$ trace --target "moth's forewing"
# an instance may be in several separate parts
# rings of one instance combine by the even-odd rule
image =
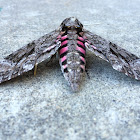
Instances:
[[[60,32],[59,30],[55,30],[50,33],[43,36],[37,40],[35,40],[32,42],[26,45],[18,50],[14,52],[8,56],[2,61],[0,61],[0,83],[11,79],[28,71],[34,68],[35,64],[41,63],[43,61],[49,58],[56,53],[58,49],[61,45],[61,42],[59,38],[56,38],[59,36]]]
[[[111,42],[106,40],[99,36],[86,30],[84,30],[85,44],[85,46],[97,56],[98,56],[110,63],[115,70],[125,73],[126,75],[136,79],[139,80],[140,80],[140,59],[135,55],[122,48]]]

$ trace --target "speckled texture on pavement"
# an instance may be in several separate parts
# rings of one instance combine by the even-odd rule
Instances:
[[[38,66],[37,77],[34,77],[32,71],[10,81],[0,85],[0,139],[3,140],[59,140],[63,139],[68,140],[140,140],[140,82],[130,78],[112,69],[112,67],[106,62],[96,57],[92,53],[88,53],[87,58],[87,67],[90,79],[86,76],[78,93],[73,93],[70,87],[65,80],[62,74],[57,60],[52,60],[47,66],[45,62]],[[83,23],[85,28],[119,45],[140,57],[140,0],[90,0],[86,1],[82,0],[60,0],[57,2],[54,0],[0,0],[0,59],[1,59],[29,42],[59,27],[60,24],[66,17],[75,16]]]

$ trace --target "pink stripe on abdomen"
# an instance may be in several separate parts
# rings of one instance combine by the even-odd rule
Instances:
[[[63,62],[67,59],[65,55],[64,57],[61,58],[61,62]]]
[[[85,57],[84,59],[81,55],[80,58],[84,63],[86,62],[85,59]]]
[[[85,56],[85,50],[80,47],[77,46],[77,50],[84,54]]]
[[[85,65],[80,65],[81,69],[81,72],[84,72],[85,70]]]
[[[85,47],[83,43],[81,41],[77,41],[78,44],[84,47]]]
[[[61,41],[65,40],[66,38],[67,40],[67,35],[61,37]]]
[[[78,39],[82,41],[84,41],[84,39],[83,38],[78,36]]]
[[[60,52],[60,55],[67,51],[68,51],[68,47],[67,46],[65,47],[60,49],[59,54]]]
[[[63,64],[63,69],[66,69],[67,68],[67,64],[65,64],[64,66]]]
[[[68,43],[68,41],[66,40],[62,42],[61,45],[62,46]]]

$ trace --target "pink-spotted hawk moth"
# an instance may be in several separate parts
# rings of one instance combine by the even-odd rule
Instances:
[[[86,60],[85,59],[86,52],[86,48],[101,58],[110,63],[115,70],[122,72],[129,76],[138,80],[140,80],[140,58],[111,42],[106,40],[99,36],[84,29],[83,26],[79,20],[73,17],[65,19],[61,24],[59,29],[55,30],[50,33],[43,36],[37,40],[35,40],[16,51],[3,59],[5,60],[0,61],[0,83],[7,81],[24,73],[35,68],[38,64],[47,59],[50,58],[58,52],[60,65],[65,78],[68,82],[74,91],[77,91],[79,88],[81,80],[82,82],[82,77],[85,71]]]

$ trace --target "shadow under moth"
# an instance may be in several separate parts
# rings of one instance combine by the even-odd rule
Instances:
[[[74,91],[78,91],[83,75],[85,71],[86,59],[85,61],[86,49],[87,49],[97,56],[101,58],[110,63],[113,68],[114,69],[123,73],[130,77],[140,80],[140,58],[139,58],[133,54],[111,42],[106,40],[99,36],[83,28],[83,26],[79,20],[73,17],[65,19],[61,24],[59,29],[51,32],[41,37],[37,40],[35,40],[16,51],[3,59],[5,60],[0,61],[0,83],[7,81],[24,73],[33,69],[34,69],[34,74],[36,74],[37,65],[43,61],[50,58],[58,52],[61,69],[65,78],[68,82],[73,90]]]

